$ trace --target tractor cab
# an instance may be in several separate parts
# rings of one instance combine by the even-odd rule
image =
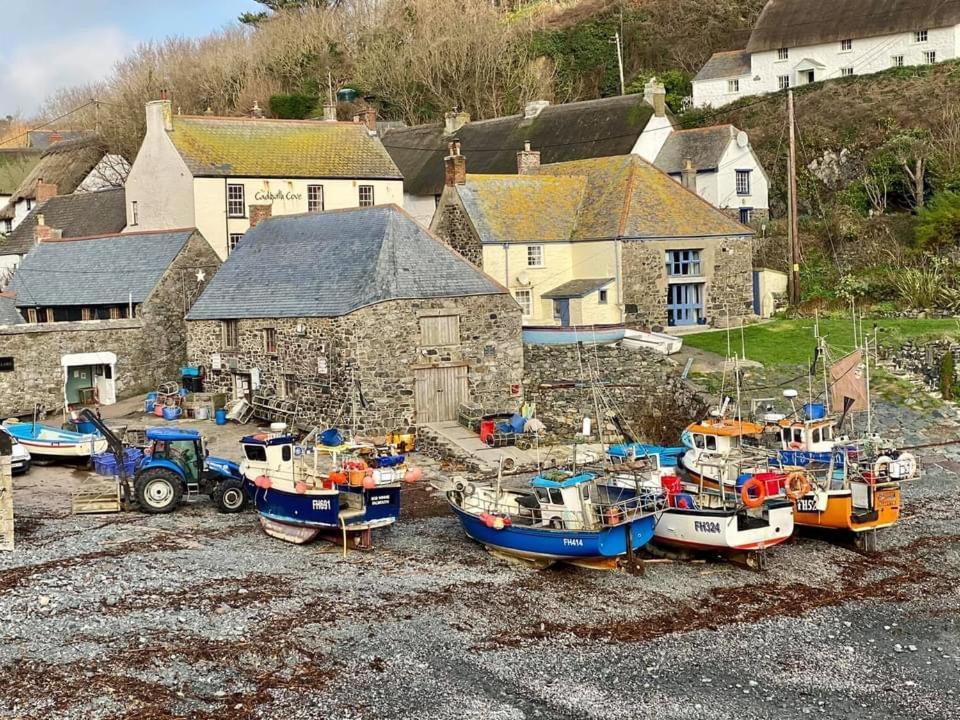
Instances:
[[[166,428],[147,428],[146,437],[148,443],[142,467],[168,467],[182,476],[188,485],[200,483],[203,478],[206,452],[203,438],[198,431]]]

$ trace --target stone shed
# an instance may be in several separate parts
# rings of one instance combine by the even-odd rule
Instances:
[[[0,415],[24,414],[37,402],[52,410],[68,405],[109,405],[121,397],[153,388],[162,381],[176,379],[186,359],[186,312],[221,263],[205,239],[194,228],[146,233],[112,235],[40,242],[25,256],[12,281],[13,303],[23,321],[0,325]]]
[[[277,217],[262,221],[250,230],[187,316],[190,362],[207,367],[207,389],[262,402],[272,399],[294,400],[300,425],[354,427],[365,434],[404,430],[421,423],[455,419],[459,404],[471,401],[489,407],[517,408],[521,400],[523,364],[520,308],[506,289],[444,245],[396,205]]]

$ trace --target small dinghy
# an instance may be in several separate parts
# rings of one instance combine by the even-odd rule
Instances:
[[[624,331],[624,336],[621,342],[622,347],[632,351],[652,350],[666,355],[673,354],[681,350],[683,342],[681,338],[663,333],[628,330]]]
[[[93,454],[105,452],[108,448],[107,440],[99,434],[89,434],[73,432],[34,422],[13,422],[7,421],[4,425],[8,432],[34,456],[44,459],[76,458],[89,457]]]

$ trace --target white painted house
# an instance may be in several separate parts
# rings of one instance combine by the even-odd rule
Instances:
[[[147,131],[126,183],[127,232],[196,226],[222,259],[240,242],[244,233],[261,218],[267,216],[403,203],[403,177],[377,137],[361,122],[279,120],[251,117],[173,116],[169,100],[158,100],[146,105]]]
[[[714,54],[693,80],[693,105],[699,107],[721,107],[744,97],[779,91],[791,87],[849,76],[873,73],[893,67],[929,64],[960,57],[960,0],[887,0],[871,2],[864,0],[769,0],[759,17],[745,49]]]

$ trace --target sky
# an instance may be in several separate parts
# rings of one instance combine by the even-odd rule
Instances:
[[[173,36],[199,37],[234,21],[242,12],[260,8],[253,0],[0,0],[0,13],[3,29],[0,45],[0,118],[10,114],[28,117],[36,112],[47,95],[60,87],[80,84],[99,79],[108,74],[113,64],[142,42]]]

